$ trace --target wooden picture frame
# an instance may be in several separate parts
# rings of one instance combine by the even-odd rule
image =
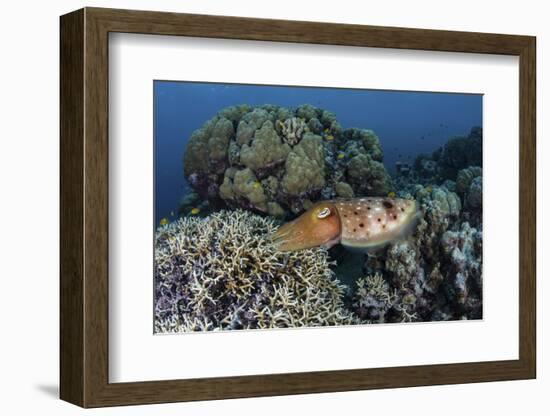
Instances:
[[[91,407],[312,393],[536,378],[536,283],[535,266],[536,240],[535,55],[535,37],[509,35],[428,30],[215,16],[91,8],[84,8],[61,17],[61,92],[61,150],[60,345],[60,395],[62,399],[83,407]],[[108,36],[110,32],[305,43],[509,55],[519,56],[520,171],[519,336],[519,360],[514,360],[297,373],[122,383],[109,383],[108,372],[108,67]]]

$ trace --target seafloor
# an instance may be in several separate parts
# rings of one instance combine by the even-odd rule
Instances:
[[[307,104],[294,109],[270,105],[255,107],[243,105],[225,108],[191,135],[183,155],[184,175],[194,191],[182,197],[177,221],[163,221],[156,231],[155,250],[155,332],[166,333],[206,330],[246,329],[475,319],[482,318],[482,129],[474,126],[465,137],[453,137],[431,154],[418,155],[412,164],[397,163],[391,176],[383,162],[383,151],[379,138],[372,130],[342,127],[333,113]],[[352,253],[340,246],[283,252],[271,243],[271,236],[281,224],[298,216],[318,201],[364,196],[415,199],[420,210],[420,217],[411,234],[395,240],[374,252]]]

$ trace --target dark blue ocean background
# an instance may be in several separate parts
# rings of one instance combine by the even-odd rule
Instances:
[[[289,107],[296,107],[303,104],[309,104],[334,112],[343,128],[355,127],[372,129],[379,136],[384,152],[384,163],[391,174],[395,171],[395,162],[399,161],[412,163],[419,153],[431,153],[452,137],[467,135],[473,126],[482,126],[482,94],[468,94],[394,91],[299,87],[154,81],[155,201],[155,224],[163,217],[172,218],[171,212],[177,212],[180,200],[190,189],[184,178],[182,157],[188,140],[194,130],[199,128],[224,107],[242,104],[254,105],[271,104]]]

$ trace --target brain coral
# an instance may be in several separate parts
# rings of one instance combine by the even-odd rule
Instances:
[[[191,186],[201,198],[219,207],[227,206],[267,212],[282,217],[294,215],[302,211],[304,206],[321,199],[333,198],[339,195],[353,195],[357,196],[386,194],[392,187],[391,179],[382,163],[383,155],[378,137],[370,130],[351,128],[344,129],[338,122],[335,113],[306,104],[293,109],[268,104],[254,107],[244,105],[225,108],[191,135],[184,153],[184,174]],[[248,168],[247,177],[255,177],[263,189],[246,190],[235,192],[234,172],[241,172]]]
[[[312,249],[290,253],[280,252],[272,246],[268,237],[276,228],[274,221],[241,210],[231,211],[220,211],[205,218],[187,217],[157,229],[155,240],[155,333],[168,333],[204,330],[245,329],[353,324],[358,320],[343,306],[344,286],[335,279],[330,267],[327,251],[323,249]]]

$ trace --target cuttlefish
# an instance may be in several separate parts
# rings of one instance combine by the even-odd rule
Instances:
[[[384,197],[366,197],[353,199],[341,199],[318,202],[298,218],[285,224],[277,230],[273,237],[273,241],[281,251],[292,251],[321,246],[329,248],[339,243],[345,247],[353,250],[366,251],[379,248],[394,240],[407,235],[414,227],[419,214],[415,200]]]

